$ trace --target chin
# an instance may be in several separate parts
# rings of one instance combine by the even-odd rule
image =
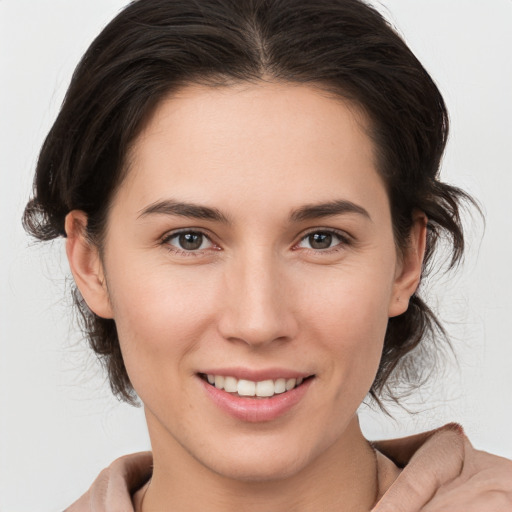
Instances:
[[[211,467],[213,471],[225,478],[250,483],[278,481],[291,477],[300,472],[305,465],[296,460],[293,461],[264,459],[255,461],[250,460],[238,461],[233,464],[219,464],[217,468]]]
[[[297,448],[297,444],[286,446],[281,443],[276,443],[272,446],[265,446],[253,440],[248,448],[244,449],[233,447],[228,451],[214,454],[217,455],[207,459],[199,460],[203,465],[224,478],[246,482],[265,482],[282,480],[300,473],[308,464],[312,457],[306,450]]]

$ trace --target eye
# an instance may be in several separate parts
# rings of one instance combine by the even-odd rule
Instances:
[[[196,231],[184,231],[172,234],[166,237],[163,242],[179,250],[189,252],[197,251],[212,248],[214,245],[204,233]]]
[[[324,230],[312,232],[303,237],[297,246],[303,248],[317,250],[325,250],[332,249],[340,245],[347,245],[348,241],[346,237],[338,233],[331,231]]]

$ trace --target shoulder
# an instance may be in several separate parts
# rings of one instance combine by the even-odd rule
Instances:
[[[105,512],[122,510],[126,512],[131,512],[135,510],[136,498],[141,495],[136,492],[144,487],[152,475],[152,452],[140,452],[121,457],[115,461],[101,472],[87,492],[68,508],[64,512]]]
[[[382,449],[396,463],[404,468],[383,495],[375,511],[382,512],[404,510],[428,510],[434,512],[445,510],[463,510],[467,512],[479,512],[483,510],[512,510],[512,461],[475,449],[465,435],[461,426],[456,424],[449,424],[439,429],[414,436],[375,444],[378,449]]]

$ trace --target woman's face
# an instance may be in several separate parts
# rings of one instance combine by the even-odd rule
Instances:
[[[398,259],[393,236],[388,195],[376,168],[373,147],[365,131],[366,120],[354,108],[311,87],[282,84],[242,85],[218,88],[188,86],[162,103],[131,149],[128,175],[115,196],[109,216],[102,262],[91,256],[89,269],[97,268],[97,283],[83,284],[70,256],[76,279],[91,308],[103,317],[114,317],[128,374],[145,407],[153,449],[191,460],[219,474],[242,479],[269,479],[294,474],[338,447],[349,447],[357,431],[356,410],[368,392],[378,368],[388,318],[403,312],[418,281],[424,225],[417,220],[410,251]]]

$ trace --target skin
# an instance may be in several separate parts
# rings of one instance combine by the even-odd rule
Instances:
[[[232,510],[313,511],[370,510],[377,494],[375,455],[360,431],[356,411],[371,386],[378,367],[388,318],[403,313],[419,282],[427,222],[423,214],[415,212],[409,247],[398,251],[393,236],[389,201],[383,181],[376,170],[373,144],[367,134],[368,122],[356,108],[311,86],[268,83],[224,87],[188,86],[162,103],[135,142],[128,160],[128,173],[113,199],[102,253],[84,237],[85,213],[73,210],[66,219],[68,259],[76,282],[89,307],[99,316],[115,319],[128,375],[144,405],[154,457],[153,477],[142,510]],[[198,373],[227,366],[251,369],[284,368],[314,376],[301,402],[273,421],[251,423],[226,415],[208,397]],[[170,201],[207,207],[221,214],[218,219],[197,218],[169,206]],[[184,250],[176,231],[204,233],[199,249]],[[344,207],[334,215],[321,215],[309,206],[344,201]],[[310,235],[328,235],[332,237],[326,248],[315,245]]]
[[[380,450],[407,467],[394,481],[372,512],[442,512],[460,510],[471,512],[512,510],[512,461],[474,449],[459,424],[449,424],[437,430],[399,439],[377,442]],[[152,452],[141,452],[120,457],[102,471],[89,490],[66,511],[70,512],[115,511],[122,510],[128,512],[141,509],[140,504],[147,488],[144,484],[150,478],[152,470]]]

